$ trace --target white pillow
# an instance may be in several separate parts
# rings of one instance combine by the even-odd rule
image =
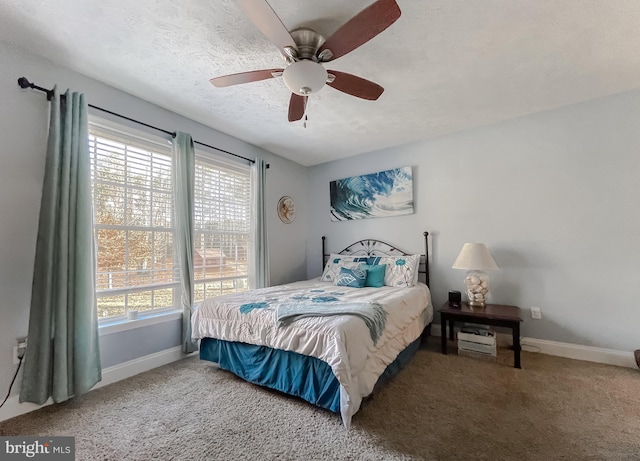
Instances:
[[[414,286],[417,282],[420,259],[420,255],[409,255],[405,256],[383,256],[377,257],[373,256],[369,258],[368,264],[375,265],[387,264],[385,276],[385,285],[393,287],[407,287]]]
[[[335,254],[330,254],[328,260],[321,278],[321,281],[330,282],[335,282],[336,278],[338,278],[340,274],[340,268],[343,267],[350,269],[358,268],[362,264],[367,264],[368,259],[367,257],[359,256]]]

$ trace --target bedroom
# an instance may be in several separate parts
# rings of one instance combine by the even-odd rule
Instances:
[[[269,162],[267,199],[274,213],[269,214],[271,282],[277,284],[320,275],[320,236],[326,235],[334,251],[362,238],[389,240],[410,252],[422,252],[421,234],[425,229],[432,233],[432,289],[435,307],[443,303],[449,290],[462,288],[462,274],[450,268],[461,246],[466,240],[486,242],[502,270],[492,273],[493,300],[525,309],[523,335],[553,353],[633,367],[632,351],[639,348],[640,311],[632,303],[636,292],[634,255],[638,254],[640,218],[634,208],[640,197],[640,189],[634,181],[639,171],[640,67],[637,55],[638,35],[633,18],[639,18],[636,2],[621,2],[618,13],[602,23],[619,25],[611,34],[598,37],[607,48],[552,63],[564,65],[520,91],[527,96],[546,84],[562,95],[578,94],[574,100],[560,98],[554,105],[539,109],[533,100],[525,100],[520,114],[483,123],[466,120],[469,128],[419,141],[419,125],[410,143],[382,148],[370,147],[355,156],[307,166],[208,127],[158,106],[171,106],[176,100],[148,102],[131,95],[149,83],[138,76],[129,92],[122,82],[98,82],[99,70],[86,69],[93,79],[71,69],[75,64],[61,47],[51,59],[66,63],[60,66],[36,54],[44,39],[36,35],[20,45],[15,39],[20,22],[12,22],[4,4],[0,57],[0,130],[3,140],[0,188],[1,229],[0,290],[3,299],[0,349],[0,389],[8,389],[14,368],[10,353],[16,337],[26,335],[43,162],[43,147],[46,143],[46,99],[39,93],[19,90],[15,80],[23,75],[39,85],[67,87],[86,92],[92,103],[158,126],[187,131],[196,139],[253,157],[259,155]],[[414,173],[415,214],[402,217],[332,223],[328,211],[328,183],[333,179],[411,165]],[[162,364],[178,358],[180,320],[173,320],[101,336],[103,366],[123,375]],[[465,97],[484,92],[488,102],[477,99],[476,116],[485,107],[492,117],[499,111],[489,101],[500,96],[506,105],[513,93],[489,93],[480,85],[494,75],[479,75],[467,81]],[[284,225],[274,212],[278,199],[286,195],[296,199],[296,221]],[[263,86],[258,90],[247,87],[246,91],[259,93],[243,111],[259,110],[272,87]],[[369,146],[381,146],[381,141],[354,122],[350,134],[367,138]],[[307,127],[308,132],[332,112],[320,102]],[[532,306],[542,307],[542,320],[531,320],[528,310]],[[269,123],[287,123],[283,108]],[[386,92],[405,82],[388,77]],[[298,141],[306,136],[302,125],[292,128]],[[369,109],[369,105],[347,113],[355,119]],[[246,24],[243,29],[255,42],[260,36]],[[258,41],[257,46],[278,56],[266,42]],[[526,43],[515,48],[530,58]],[[365,75],[384,82],[372,68]],[[564,70],[579,80],[562,80]],[[456,69],[459,79],[470,69]],[[399,59],[390,58],[387,64],[400,65]],[[412,14],[404,14],[400,21],[408,21]],[[228,72],[244,70],[239,64]],[[583,69],[592,59],[597,65]]]

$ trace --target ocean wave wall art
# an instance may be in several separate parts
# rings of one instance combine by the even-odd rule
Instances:
[[[339,221],[413,214],[413,196],[412,173],[411,167],[402,167],[394,169],[332,181],[330,183],[330,191],[331,221]]]

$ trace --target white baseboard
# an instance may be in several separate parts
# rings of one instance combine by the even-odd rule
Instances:
[[[553,341],[524,337],[521,340],[521,347],[529,346],[538,350],[524,349],[528,352],[534,352],[561,357],[625,367],[633,368],[637,368],[633,352],[622,351]],[[437,337],[441,337],[441,332],[440,325],[433,325],[431,331],[431,335]],[[512,339],[510,334],[498,334],[498,338],[511,345]]]
[[[165,350],[128,361],[102,370],[102,380],[92,390],[97,389],[116,382],[190,356],[198,353],[187,354],[183,354],[181,345],[173,348]],[[26,403],[19,403],[19,396],[17,395],[9,398],[5,404],[0,410],[0,422],[38,409],[53,404],[51,397],[42,405],[25,402]]]
[[[526,337],[521,339],[521,346],[529,346],[537,348],[539,353],[574,359],[613,365],[632,368],[637,368],[633,352],[622,351],[610,349],[559,342]]]
[[[190,356],[197,353],[187,354],[183,353],[181,345],[176,347],[151,354],[135,359],[104,369],[102,375],[102,380],[93,388],[96,389],[121,380],[131,377],[135,375],[176,361]]]

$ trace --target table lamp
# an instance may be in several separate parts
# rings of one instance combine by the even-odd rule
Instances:
[[[465,278],[465,283],[468,300],[470,306],[485,306],[487,299],[490,287],[488,274],[483,271],[500,269],[491,255],[485,244],[481,243],[465,243],[458,255],[452,267],[455,269],[462,269],[468,271]]]

